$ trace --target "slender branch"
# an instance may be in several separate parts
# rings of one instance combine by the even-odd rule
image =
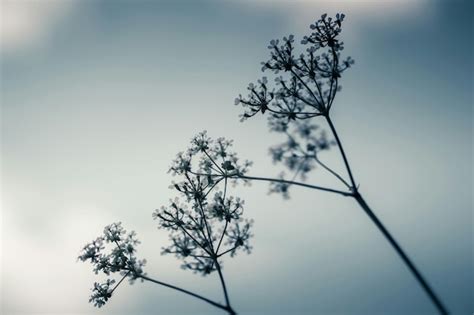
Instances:
[[[154,279],[144,275],[139,275],[140,278],[154,283],[160,285],[173,289],[186,294],[194,297],[204,301],[214,306],[228,311],[228,307],[225,306],[200,295],[192,292],[173,285],[157,280]]]
[[[187,235],[201,248],[209,255],[212,256],[212,253],[205,248],[205,246],[204,246],[193,237],[184,227],[180,226],[179,226],[186,235]]]
[[[297,91],[295,92],[289,88],[288,88],[284,82],[285,81],[280,81],[280,85],[289,93],[297,98],[306,104],[312,107],[317,109],[317,108],[319,105],[319,103],[314,104],[311,102],[307,100],[302,96],[301,97]]]
[[[215,251],[215,255],[218,255],[219,251],[221,245],[227,229],[229,221],[227,220],[226,220],[224,228],[219,241],[217,247]],[[222,206],[225,207],[225,201],[227,189],[227,176],[225,179],[225,183],[224,190]]]
[[[223,290],[225,299],[226,301],[226,306],[231,309],[230,302],[227,290],[226,285],[222,272],[221,267],[219,263],[217,258],[214,259],[214,260],[218,273]]]
[[[335,82],[335,88],[333,92],[333,95],[329,104],[328,105],[328,112],[331,108],[336,95],[338,87],[338,80],[336,77]]]
[[[222,179],[223,178],[220,178],[212,184],[212,186],[204,196],[205,199],[209,194],[215,187],[215,186],[219,184]]]
[[[344,163],[348,173],[352,187],[352,189],[355,193],[357,191],[357,187],[354,180],[351,169],[349,164],[344,150],[341,142],[339,138],[336,130],[329,116],[329,114],[325,115],[325,116],[328,123],[335,138],[342,156],[343,157]]]
[[[359,193],[353,177],[351,169],[346,156],[341,142],[334,126],[328,114],[325,116],[337,142],[351,181],[353,194],[352,195],[377,227],[389,242],[410,270],[441,314],[444,315],[448,314],[448,312],[440,300],[424,278],[400,246],[378,218],[376,216]]]
[[[236,175],[230,176],[231,178],[242,179],[255,180],[260,181],[277,182],[292,185],[300,186],[313,189],[329,192],[336,193],[345,196],[351,196],[354,194],[351,192],[347,192],[339,190],[308,184],[300,182],[292,181],[281,179],[274,178],[260,177],[248,176],[240,175]]]
[[[192,215],[188,214],[188,217],[193,221],[196,226],[199,226],[200,225]],[[206,234],[205,236],[205,231],[202,230],[204,229],[197,229],[199,230],[197,231],[201,233],[204,240],[207,241]],[[202,246],[201,247],[202,249]]]
[[[228,226],[228,222],[227,219],[221,236],[217,247],[216,250],[216,256],[218,253],[221,245],[226,232],[226,230]]]
[[[228,249],[221,253],[216,256],[219,257],[220,257],[238,248],[240,246],[238,245],[233,247],[229,249]]]
[[[328,95],[328,101],[327,110],[329,111],[335,98],[337,92],[338,84],[338,77],[336,72],[338,71],[339,59],[334,47],[330,47],[333,55],[333,60],[331,74],[331,84],[330,91]],[[335,86],[333,91],[333,84],[335,81]],[[336,74],[335,78],[334,74]]]
[[[224,189],[222,201],[223,202],[223,206],[225,206],[225,202],[227,191],[227,186],[228,182],[227,177],[225,177],[224,182]]]
[[[204,150],[203,151],[205,154],[218,169],[221,173],[225,173],[224,172],[221,168],[215,161],[207,152],[208,151]]]
[[[400,246],[369,207],[358,191],[346,156],[341,142],[338,136],[335,128],[328,114],[325,116],[337,142],[352,184],[353,197],[356,199],[359,204],[389,242],[404,262],[415,277],[436,307],[441,315],[445,315],[449,313],[427,282]]]
[[[191,238],[192,241],[199,247],[205,251],[208,255],[212,256],[212,253],[206,249],[204,245],[200,242],[190,233],[186,230],[186,228],[181,225],[178,225],[179,229],[181,229],[187,236]],[[190,218],[196,225],[197,223],[191,215],[188,215],[189,219]],[[207,241],[206,236],[204,232],[202,232],[203,236],[205,241]],[[167,220],[159,214],[158,216],[163,220]],[[176,218],[171,214],[171,216],[174,220]],[[180,220],[178,219],[180,218],[176,217],[177,220]],[[118,247],[118,242],[117,245]]]
[[[213,252],[213,245],[212,234],[206,218],[201,200],[199,198],[195,197],[195,201],[197,201],[200,211],[201,209],[201,213],[208,235],[208,239],[210,246],[211,252]],[[195,191],[197,191],[197,187],[194,185],[193,181],[189,178],[188,174],[185,173],[185,175],[188,181],[191,185]]]
[[[370,208],[360,194],[357,191],[354,195],[354,197],[357,201],[361,207],[366,213],[372,221],[389,242],[417,280],[429,297],[436,307],[440,314],[445,315],[449,314],[447,310],[441,301],[437,296],[434,291],[427,282],[401,247]]]
[[[335,189],[314,185],[308,184],[301,182],[287,180],[275,178],[263,177],[248,176],[236,174],[230,175],[225,175],[225,177],[236,179],[242,179],[262,181],[275,182],[285,183],[286,184],[300,186],[313,189],[329,192],[340,194],[344,196],[353,196],[352,192],[347,192]],[[210,174],[198,173],[190,172],[195,175],[199,175],[215,177],[224,177],[220,174]]]
[[[212,233],[207,221],[202,203],[200,199],[196,198],[196,200],[198,203],[201,214],[207,231],[209,239],[210,249],[213,254],[215,254],[214,250]]]
[[[307,90],[314,99],[318,105],[320,105],[322,108],[324,104],[324,101],[323,100],[319,101],[315,94],[313,92],[299,75],[292,69],[290,71],[302,84]],[[282,59],[284,59],[280,51],[277,47],[275,47],[275,51],[279,54]]]
[[[291,73],[300,81],[310,94],[315,100],[319,105],[320,103],[317,97],[316,96],[303,79],[293,70],[291,70]],[[324,105],[324,101],[323,103],[322,107]]]
[[[114,287],[110,292],[111,295],[124,280],[130,273],[131,271],[130,269]]]
[[[351,186],[338,174],[318,159],[316,155],[313,156],[315,157],[313,157],[317,163],[330,173],[340,180],[344,185],[350,189],[351,189]]]
[[[209,259],[213,257],[203,255],[199,255],[189,254],[189,256],[196,258],[200,258]]]
[[[230,305],[230,301],[227,290],[224,278],[222,272],[221,267],[218,261],[217,255],[226,231],[228,225],[228,221],[226,220],[225,226],[218,244],[214,254],[214,262],[219,275],[225,298],[227,307],[231,309]],[[225,200],[227,192],[227,186],[228,182],[227,177],[225,177],[224,184],[224,189],[222,202],[222,206],[225,207]]]
[[[327,107],[329,108],[331,103],[332,103],[331,99],[334,99],[333,94],[333,86],[336,79],[337,81],[337,76],[335,77],[336,72],[337,68],[338,62],[337,54],[334,47],[331,47],[331,49],[333,56],[331,71],[330,84],[330,89],[328,94],[327,103],[328,104]],[[336,88],[335,91],[336,93]],[[334,95],[335,97],[335,92]]]
[[[341,181],[347,188],[351,189],[351,186],[338,174],[319,160],[316,154],[308,155],[307,152],[302,149],[300,145],[288,131],[285,131],[285,133],[297,146],[299,150],[304,156],[305,159],[309,157],[314,159],[317,163],[330,173]],[[295,180],[297,175],[300,170],[302,165],[300,165],[300,166],[292,179],[293,182]]]
[[[320,84],[319,83],[317,79],[313,75],[312,80],[317,88],[319,94],[323,104],[323,108],[324,106],[324,99]]]

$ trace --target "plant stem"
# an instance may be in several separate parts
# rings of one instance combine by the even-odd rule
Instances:
[[[317,155],[314,155],[314,159],[317,163],[334,176],[342,182],[347,188],[352,189],[350,185],[338,174],[330,168],[320,161],[317,157]]]
[[[221,267],[216,257],[214,260],[215,261],[216,269],[217,269],[221,284],[223,289],[224,295],[226,301],[226,305],[230,314],[236,314],[233,310],[230,305],[230,301],[229,299],[225,281],[222,272]]]
[[[131,271],[129,270],[122,278],[115,286],[110,292],[111,295],[125,279],[130,273]]]
[[[351,169],[349,164],[344,150],[341,142],[339,138],[336,130],[329,116],[329,114],[328,113],[325,117],[328,123],[335,138],[342,156],[344,161],[345,166],[347,170],[349,176],[353,191],[355,192],[357,191],[357,187],[354,180]]]
[[[245,176],[239,176],[238,178],[253,180],[258,180],[280,182],[302,186],[308,188],[323,190],[338,193],[347,196],[351,196],[355,198],[358,203],[390,243],[398,254],[402,259],[429,297],[438,310],[440,314],[447,315],[448,312],[441,301],[415,266],[400,246],[369,207],[357,190],[352,193],[347,193],[319,187],[296,182],[294,183],[287,181],[276,179]]]
[[[355,192],[354,197],[357,201],[361,207],[374,223],[389,242],[395,250],[400,257],[405,263],[429,297],[438,310],[440,314],[446,315],[448,312],[444,305],[424,278],[407,255],[381,222],[367,204],[361,195],[357,192]]]
[[[260,181],[277,182],[292,185],[300,186],[313,189],[329,192],[340,194],[344,196],[350,196],[354,195],[350,192],[347,192],[329,188],[298,182],[281,179],[262,177],[247,176],[241,175],[237,175],[236,177],[232,176],[232,178],[244,179]]]
[[[354,198],[376,226],[389,242],[406,265],[427,294],[432,302],[438,310],[440,314],[445,315],[449,313],[441,301],[407,255],[370,208],[358,191],[348,160],[343,147],[336,130],[328,114],[325,117],[335,138],[342,156],[346,169],[350,179],[350,187],[351,192],[346,192],[318,186],[311,185],[303,183],[271,178],[246,176],[238,176],[237,178],[252,180],[255,180],[284,183],[294,185],[340,194],[344,196],[350,196]]]
[[[352,187],[353,196],[372,221],[389,242],[417,280],[438,310],[440,314],[444,315],[448,314],[447,310],[424,278],[400,246],[373,212],[359,193],[347,158],[341,142],[339,138],[336,130],[328,114],[325,116],[338,145],[348,173]]]
[[[202,296],[187,290],[178,287],[149,277],[144,275],[140,275],[139,277],[145,280],[170,288],[202,300],[214,306],[224,310],[229,311],[227,307]]]

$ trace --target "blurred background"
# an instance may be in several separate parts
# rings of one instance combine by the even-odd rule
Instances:
[[[352,56],[357,63],[342,78],[343,90],[338,94],[333,109],[333,117],[363,194],[370,205],[402,245],[454,315],[473,313],[472,157],[473,5],[471,1],[400,0],[382,1],[281,1],[259,0],[227,1],[40,1],[1,1],[1,141],[2,145],[1,282],[1,314],[221,314],[198,300],[150,283],[122,284],[106,306],[98,310],[87,302],[93,282],[106,279],[101,275],[94,275],[89,265],[75,261],[83,245],[99,235],[106,224],[121,220],[125,228],[136,231],[142,242],[137,256],[148,259],[147,272],[151,276],[203,294],[218,301],[224,301],[216,275],[202,277],[180,269],[175,257],[160,255],[161,248],[169,243],[167,233],[158,229],[150,214],[176,195],[168,188],[173,177],[166,172],[176,153],[186,149],[193,134],[206,129],[211,137],[224,136],[235,140],[235,149],[241,157],[255,161],[250,174],[257,176],[276,176],[282,167],[272,165],[267,148],[282,139],[267,131],[266,120],[260,116],[241,124],[238,118],[241,108],[233,106],[234,98],[245,90],[248,83],[260,77],[260,62],[268,58],[268,41],[293,33],[299,40],[321,14],[342,12],[347,15],[343,28],[344,54]],[[234,308],[241,314],[437,314],[430,301],[394,251],[353,200],[301,188],[292,188],[290,201],[268,193],[267,183],[255,183],[250,187],[237,187],[231,191],[246,200],[246,216],[255,219],[252,254],[226,258],[224,270]],[[315,170],[308,182],[342,188],[321,170]],[[321,158],[342,172],[340,157],[335,149]]]

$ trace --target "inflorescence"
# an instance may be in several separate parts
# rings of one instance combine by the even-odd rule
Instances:
[[[102,307],[112,295],[113,292],[124,279],[128,277],[130,284],[145,274],[143,270],[146,260],[139,260],[135,255],[136,251],[136,247],[140,242],[136,238],[136,234],[133,230],[129,233],[123,228],[120,223],[114,223],[105,227],[102,235],[84,246],[81,253],[78,258],[81,262],[90,262],[94,267],[93,271],[97,274],[102,272],[108,276],[118,273],[122,276],[121,280],[114,286],[115,280],[111,279],[107,279],[105,283],[94,283],[93,291],[89,301],[98,307]]]
[[[337,14],[333,19],[325,14],[317,21],[310,25],[311,33],[300,41],[304,52],[297,54],[294,35],[285,36],[282,40],[271,40],[269,45],[270,55],[269,60],[262,62],[262,71],[271,71],[275,75],[274,86],[270,86],[267,77],[263,77],[255,83],[250,83],[248,87],[249,94],[246,98],[240,95],[235,99],[235,105],[243,105],[244,113],[240,116],[242,121],[254,116],[259,112],[263,114],[268,113],[268,123],[270,131],[281,133],[286,137],[284,142],[270,148],[270,152],[274,163],[282,163],[293,175],[292,181],[299,176],[302,180],[306,180],[306,175],[318,165],[337,176],[345,185],[350,186],[340,176],[323,164],[319,158],[318,153],[330,149],[336,142],[328,138],[326,132],[313,122],[311,118],[322,116],[327,118],[337,92],[341,90],[340,77],[354,62],[351,56],[342,61],[340,54],[344,47],[343,41],[338,40],[345,14]],[[287,198],[290,184],[280,181],[271,182],[270,192],[280,193]],[[280,179],[285,180],[285,173],[281,173]]]
[[[229,195],[229,184],[236,182],[236,176],[245,174],[251,165],[249,161],[240,162],[235,152],[231,151],[232,141],[221,138],[212,141],[204,130],[193,138],[187,151],[179,153],[169,169],[172,174],[180,177],[181,181],[172,183],[170,187],[178,192],[180,198],[171,201],[169,206],[160,208],[153,213],[153,218],[159,221],[159,227],[170,231],[171,245],[163,249],[163,254],[174,254],[183,261],[182,268],[191,270],[202,275],[207,275],[219,268],[221,264],[220,258],[228,253],[233,257],[240,249],[250,254],[251,248],[248,241],[252,235],[250,229],[253,221],[242,219],[244,201],[237,197]]]
[[[354,63],[350,56],[341,62],[340,53],[343,49],[343,43],[337,38],[341,31],[341,25],[345,14],[337,14],[334,19],[325,14],[315,23],[310,26],[312,33],[304,37],[301,43],[306,48],[304,52],[297,54],[294,35],[289,35],[281,40],[272,40],[268,47],[270,51],[270,59],[262,63],[262,71],[271,70],[275,75],[275,87],[270,87],[266,76],[254,83],[250,83],[248,87],[249,93],[247,97],[240,95],[235,100],[236,105],[242,105],[246,111],[241,115],[241,121],[251,117],[259,112],[263,114],[268,111],[273,117],[282,120],[285,124],[292,120],[305,119],[328,114],[335,96],[341,87],[338,81],[342,73]]]

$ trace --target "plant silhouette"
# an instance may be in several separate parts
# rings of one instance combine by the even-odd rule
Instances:
[[[225,300],[223,304],[181,288],[149,277],[143,270],[146,260],[138,260],[135,256],[137,241],[134,232],[127,234],[119,222],[105,227],[103,235],[85,246],[78,260],[92,262],[96,274],[102,272],[109,276],[114,273],[120,274],[121,278],[117,283],[112,279],[107,279],[105,283],[95,283],[90,301],[97,307],[102,307],[109,299],[118,286],[128,277],[132,284],[135,280],[148,281],[179,291],[204,301],[231,314],[236,314],[232,307],[222,269],[222,260],[224,256],[234,257],[238,251],[250,252],[252,248],[249,243],[253,220],[243,219],[243,209],[244,201],[237,197],[231,196],[229,184],[236,181],[235,175],[244,176],[251,164],[249,161],[240,162],[236,154],[232,150],[232,141],[221,138],[213,140],[208,137],[204,131],[192,139],[191,144],[187,151],[178,153],[169,170],[173,175],[179,177],[181,181],[172,183],[171,188],[177,191],[179,195],[175,200],[171,200],[169,206],[163,207],[153,212],[152,217],[158,221],[159,228],[169,231],[171,244],[163,249],[162,254],[173,254],[179,259],[183,261],[181,267],[204,276],[217,272]]]
[[[360,193],[346,154],[330,114],[337,93],[342,88],[339,81],[342,75],[354,62],[350,56],[343,60],[340,55],[345,45],[339,38],[345,14],[337,14],[333,19],[324,14],[318,21],[310,26],[311,34],[302,38],[301,45],[306,50],[298,52],[295,46],[295,40],[293,34],[281,40],[272,40],[269,46],[270,58],[262,64],[262,71],[272,71],[275,77],[272,88],[265,76],[255,84],[251,83],[248,87],[249,94],[246,98],[241,95],[235,100],[235,105],[242,105],[245,110],[241,117],[242,122],[260,113],[269,115],[268,122],[270,130],[282,134],[286,137],[286,141],[270,149],[273,161],[283,163],[293,174],[293,180],[299,175],[304,180],[306,174],[318,165],[338,179],[347,190],[343,191],[332,190],[324,187],[313,187],[285,180],[282,175],[280,180],[262,179],[271,181],[271,191],[284,194],[288,198],[288,188],[293,184],[340,194],[354,199],[388,241],[415,277],[440,314],[448,314],[446,308],[405,252],[368,205]],[[348,180],[322,162],[319,157],[320,152],[328,149],[333,145],[337,146],[345,166]],[[320,130],[313,120],[318,117],[327,123],[334,141],[328,140],[325,132]]]
[[[181,181],[171,183],[171,188],[179,194],[177,198],[153,213],[153,218],[158,221],[159,228],[170,231],[170,245],[163,248],[162,254],[173,254],[182,261],[182,268],[204,276],[216,272],[221,286],[225,302],[221,303],[195,293],[150,277],[143,270],[146,261],[136,258],[136,247],[139,243],[134,232],[127,233],[118,222],[105,227],[103,234],[83,248],[78,260],[93,263],[95,273],[104,273],[110,277],[114,274],[121,275],[118,282],[111,278],[102,283],[95,283],[90,300],[96,307],[102,307],[126,278],[132,283],[137,280],[152,282],[197,298],[231,314],[237,314],[232,307],[222,268],[224,256],[234,257],[238,251],[251,252],[250,244],[252,221],[243,218],[243,201],[239,198],[229,195],[230,185],[242,182],[265,181],[270,183],[270,192],[280,194],[285,198],[289,198],[289,187],[298,186],[336,194],[354,199],[384,236],[417,280],[441,315],[448,313],[444,305],[401,247],[370,208],[360,193],[346,154],[330,114],[337,92],[341,90],[340,78],[344,72],[354,64],[353,58],[340,59],[344,44],[339,38],[345,14],[337,14],[333,19],[325,14],[311,26],[311,34],[302,38],[300,51],[296,47],[295,38],[292,34],[280,40],[271,40],[269,46],[270,58],[262,63],[262,71],[270,71],[274,76],[274,85],[264,77],[249,85],[247,96],[238,95],[234,104],[243,106],[245,112],[240,116],[241,122],[253,117],[259,113],[266,114],[270,131],[282,134],[286,140],[270,148],[270,153],[274,162],[283,164],[291,174],[290,179],[282,172],[278,178],[247,175],[252,162],[240,160],[232,149],[232,141],[221,138],[213,140],[203,131],[194,137],[189,148],[178,154],[169,171]],[[307,174],[317,167],[321,168],[336,178],[344,188],[338,189],[306,183]],[[336,146],[340,153],[347,174],[341,175],[320,160],[320,153]],[[328,124],[330,131],[329,135],[316,124],[317,118]]]

